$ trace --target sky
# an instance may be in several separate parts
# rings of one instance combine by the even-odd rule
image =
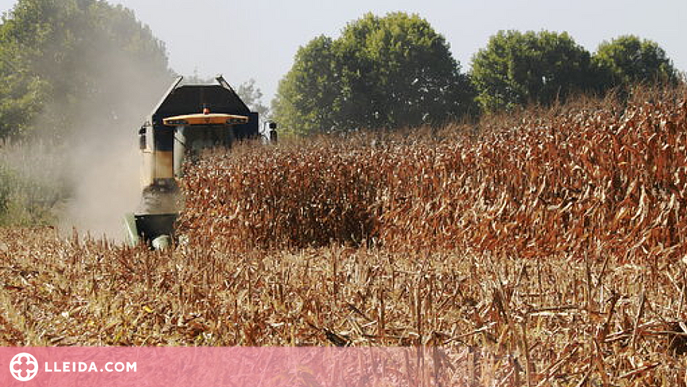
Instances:
[[[581,45],[593,53],[601,42],[627,33],[658,42],[680,71],[687,71],[687,1],[683,0],[528,0],[474,0],[470,1],[428,0],[292,0],[279,2],[263,0],[238,1],[228,0],[107,0],[114,4],[121,4],[133,10],[139,20],[148,25],[156,36],[166,43],[172,69],[178,73],[206,77],[222,74],[235,87],[253,77],[264,94],[263,102],[268,104],[276,91],[279,81],[291,67],[296,50],[321,34],[337,38],[346,24],[369,12],[379,15],[397,11],[416,13],[430,22],[434,29],[445,37],[455,58],[459,61],[464,72],[468,70],[472,56],[487,44],[489,38],[500,30],[566,31]],[[0,0],[0,13],[10,10],[17,0]]]

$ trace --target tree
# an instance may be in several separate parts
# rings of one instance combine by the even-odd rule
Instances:
[[[0,50],[0,138],[16,138],[29,131],[30,120],[40,111],[46,97],[47,83],[38,76],[30,74],[27,70],[26,64],[21,62],[15,46],[11,45],[4,45]]]
[[[286,131],[296,134],[303,135],[329,131],[335,128],[335,103],[341,103],[340,96],[341,91],[335,68],[338,64],[333,47],[333,39],[321,35],[299,49],[296,55],[293,67],[279,83],[277,94],[272,104],[275,119]]]
[[[568,34],[545,31],[523,33],[511,30],[499,32],[491,37],[486,48],[482,49],[473,57],[471,77],[478,94],[477,99],[484,110],[493,111],[531,103],[548,104],[558,99],[563,99],[570,94],[577,91],[585,91],[592,88],[594,76],[591,65],[590,54],[582,47],[576,44]]]
[[[677,70],[673,66],[672,61],[667,57],[666,53],[657,43],[631,35],[625,35],[612,40],[601,43],[593,57],[593,61],[599,70],[603,74],[606,87],[613,87],[641,82],[656,82],[675,83],[679,79]]]
[[[238,86],[237,93],[238,95],[251,110],[257,112],[259,115],[260,119],[267,119],[269,114],[269,108],[262,103],[262,98],[263,94],[259,87],[256,86],[256,80],[252,78]]]
[[[0,88],[3,96],[12,95],[0,103],[0,137],[29,135],[31,129],[42,128],[41,135],[65,136],[85,119],[95,122],[105,130],[109,123],[134,115],[139,121],[171,79],[164,44],[155,38],[150,30],[136,19],[132,11],[100,0],[19,0],[13,9],[4,17],[0,30]]]
[[[274,105],[275,119],[288,129],[301,134],[319,132],[346,131],[361,128],[377,129],[440,123],[459,117],[468,112],[471,103],[470,84],[466,76],[460,73],[460,66],[452,56],[444,37],[435,32],[429,23],[418,16],[401,13],[391,13],[382,18],[369,14],[345,27],[340,38],[335,40],[321,35],[298,50],[293,66],[280,83]]]

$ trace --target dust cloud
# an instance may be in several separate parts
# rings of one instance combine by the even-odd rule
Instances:
[[[70,194],[59,215],[59,227],[62,232],[69,232],[74,229],[95,237],[102,237],[119,242],[124,241],[125,231],[123,220],[125,212],[134,212],[141,198],[140,174],[141,158],[137,145],[138,130],[172,81],[170,73],[145,76],[138,68],[105,52],[93,52],[90,59],[100,63],[94,67],[92,61],[90,68],[100,68],[97,78],[100,87],[92,98],[66,104],[59,100],[52,109],[67,110],[70,116],[78,118],[67,131],[65,152],[62,156],[66,170],[61,173],[68,183]]]
[[[72,184],[72,193],[60,215],[60,230],[65,231],[75,229],[81,233],[87,233],[95,237],[103,236],[111,240],[122,241],[124,236],[123,218],[125,213],[134,211],[140,199],[139,156],[131,139],[127,139],[125,135],[135,138],[136,131],[131,128],[121,128],[116,132],[107,135],[90,137],[86,134],[76,143],[74,149],[67,157],[68,172],[65,174]]]

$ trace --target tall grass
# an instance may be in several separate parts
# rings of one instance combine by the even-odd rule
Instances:
[[[66,159],[63,153],[67,151],[68,147],[42,142],[0,142],[0,226],[23,226],[56,224],[60,203],[70,195],[70,183],[66,177]]]

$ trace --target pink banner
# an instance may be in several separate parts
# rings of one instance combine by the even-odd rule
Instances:
[[[442,385],[448,376],[443,374],[449,367],[442,368],[446,354],[435,348],[286,348],[282,347],[248,348],[243,347],[219,348],[27,348],[12,348],[0,348],[0,386],[34,387],[43,386],[57,387],[102,386],[182,387],[199,386],[205,387],[222,386],[306,386],[310,387],[357,386],[419,386]]]

